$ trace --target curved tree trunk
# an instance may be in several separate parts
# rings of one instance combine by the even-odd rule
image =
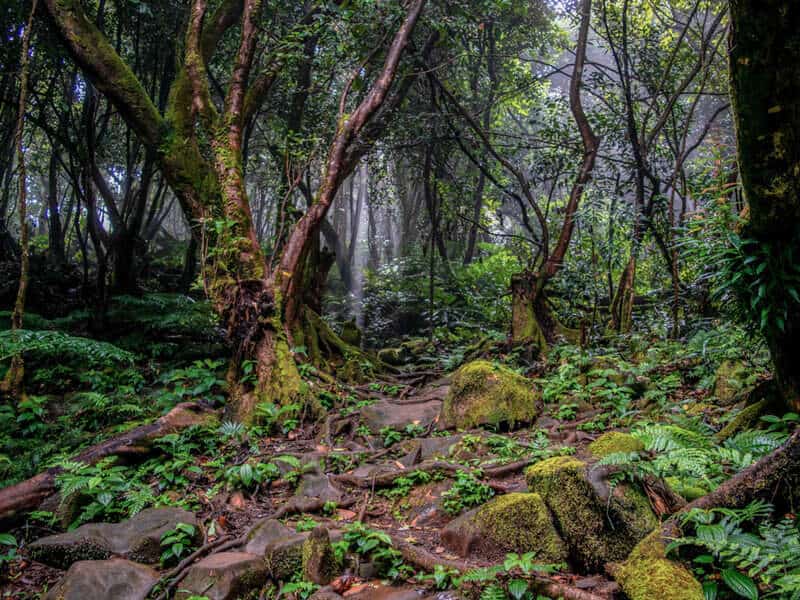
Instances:
[[[591,15],[591,0],[583,0],[581,7],[581,20],[576,50],[576,58],[570,84],[570,106],[583,143],[583,156],[580,170],[574,181],[565,210],[564,221],[555,248],[537,273],[524,273],[512,279],[512,342],[530,344],[540,351],[544,351],[555,339],[560,329],[558,322],[547,303],[546,294],[546,285],[562,268],[575,226],[575,220],[584,189],[590,180],[595,163],[600,141],[594,133],[584,112],[580,96]]]

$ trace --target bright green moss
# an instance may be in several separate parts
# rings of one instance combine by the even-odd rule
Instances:
[[[466,429],[480,425],[497,425],[503,423],[512,426],[533,421],[540,412],[539,393],[534,390],[531,381],[504,367],[494,365],[488,361],[478,360],[465,364],[454,374],[449,392],[444,401],[442,412],[443,419],[447,426]]]
[[[623,560],[638,541],[656,526],[657,522],[644,495],[636,489],[625,485],[617,485],[610,497],[604,499],[589,479],[585,463],[573,457],[555,457],[538,463],[527,470],[526,477],[529,489],[540,494],[554,517],[556,525],[568,547],[571,555],[584,568],[591,571],[602,570],[604,563]]]
[[[474,521],[483,536],[495,546],[507,551],[520,553],[535,552],[537,561],[548,563],[558,563],[566,560],[567,556],[566,547],[555,529],[549,510],[540,495],[535,493],[511,493],[496,497],[481,507],[474,516]]]
[[[613,574],[630,600],[651,600],[657,598],[661,600],[703,600],[704,596],[701,584],[693,577],[689,570],[679,563],[667,559],[660,530],[655,530],[638,544],[627,559]]]
[[[644,450],[644,444],[639,440],[630,434],[615,431],[611,431],[602,435],[588,446],[589,452],[595,457],[599,459],[613,453],[623,452],[626,453],[636,452]]]

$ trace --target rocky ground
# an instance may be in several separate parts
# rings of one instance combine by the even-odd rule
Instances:
[[[350,388],[347,405],[332,407],[318,424],[263,438],[232,437],[240,452],[226,455],[226,468],[244,479],[243,465],[272,464],[279,472],[254,486],[231,487],[212,495],[203,468],[219,458],[196,449],[197,472],[188,488],[197,512],[171,507],[145,509],[120,523],[89,523],[63,533],[29,525],[23,537],[36,540],[24,546],[4,590],[6,597],[54,600],[176,598],[223,600],[274,597],[275,593],[330,600],[342,598],[396,600],[453,596],[456,585],[461,595],[479,595],[489,582],[507,587],[522,580],[526,593],[545,598],[703,598],[698,584],[686,569],[639,543],[658,527],[659,519],[686,501],[662,482],[615,478],[615,469],[595,463],[611,453],[643,451],[642,442],[604,421],[604,410],[588,403],[550,405],[543,402],[541,390],[528,379],[495,362],[477,359],[448,376],[438,369],[413,368],[376,382]],[[179,560],[164,560],[165,538],[186,526]],[[63,524],[69,523],[69,498],[60,498],[56,506]],[[638,388],[646,388],[638,378],[621,376],[618,384]],[[675,596],[664,587],[665,582],[681,591]]]

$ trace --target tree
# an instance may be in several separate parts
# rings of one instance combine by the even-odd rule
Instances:
[[[206,291],[222,319],[234,354],[229,373],[232,415],[247,421],[257,401],[268,400],[288,403],[300,398],[303,389],[290,348],[297,333],[302,331],[307,314],[302,304],[309,256],[318,239],[319,230],[340,185],[371,145],[381,135],[414,79],[414,73],[404,74],[402,83],[391,93],[403,53],[425,5],[425,0],[411,0],[403,11],[399,26],[385,47],[378,46],[345,87],[341,95],[336,133],[331,142],[320,183],[312,203],[292,227],[280,251],[267,258],[258,243],[244,180],[243,165],[243,140],[245,130],[285,66],[288,51],[279,45],[261,59],[260,0],[224,0],[212,13],[205,0],[195,0],[188,15],[182,64],[172,85],[166,109],[162,115],[133,72],[89,18],[78,0],[45,0],[46,8],[66,48],[95,87],[114,105],[147,149],[154,154],[161,173],[178,199],[203,249],[202,276]],[[216,103],[209,68],[227,31],[239,27],[238,41],[227,59],[228,81],[223,101]],[[354,107],[347,107],[352,83],[382,49],[386,57],[366,93]],[[322,8],[311,2],[288,29],[296,37],[311,26]],[[256,361],[257,382],[252,390],[238,382],[243,361]]]
[[[732,0],[730,4],[731,30],[729,51],[731,92],[737,134],[739,171],[745,197],[749,205],[749,220],[742,233],[743,238],[751,240],[745,247],[749,255],[745,261],[756,261],[766,277],[747,291],[751,305],[760,309],[753,317],[764,322],[764,331],[775,367],[776,379],[784,399],[796,409],[800,409],[800,298],[798,294],[796,265],[800,259],[800,117],[800,36],[796,24],[800,18],[800,5],[788,0]]]

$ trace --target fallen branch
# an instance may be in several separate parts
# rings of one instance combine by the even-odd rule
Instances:
[[[152,450],[152,441],[190,426],[207,423],[215,413],[210,409],[195,403],[180,403],[168,413],[150,424],[142,425],[87,449],[72,457],[70,461],[92,464],[110,456],[144,456]],[[29,479],[0,490],[0,520],[7,519],[20,512],[35,510],[47,498],[57,492],[56,478],[64,469],[55,466]]]

